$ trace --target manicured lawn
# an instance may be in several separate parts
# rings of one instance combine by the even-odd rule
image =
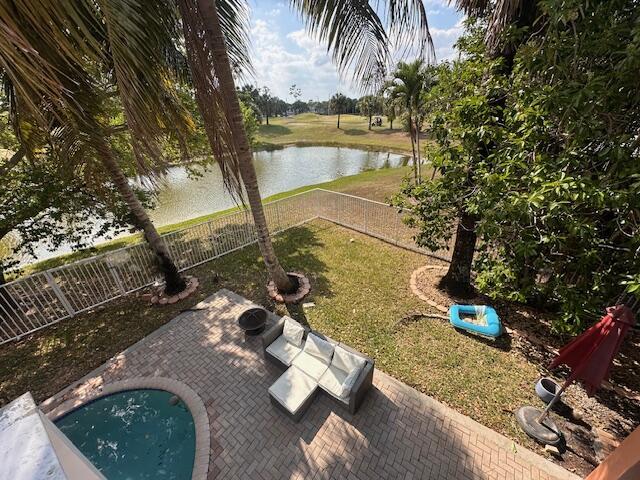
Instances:
[[[288,313],[337,340],[345,342],[375,358],[380,369],[520,442],[527,442],[514,423],[512,411],[523,404],[537,404],[531,387],[537,376],[536,367],[501,343],[496,345],[456,333],[446,321],[421,317],[412,321],[401,321],[412,313],[429,311],[429,307],[411,294],[409,287],[410,274],[417,267],[433,261],[427,257],[395,247],[326,222],[317,221],[288,231],[276,237],[276,248],[286,268],[305,271],[312,280],[313,290],[307,301],[316,303],[313,308],[291,307]],[[141,298],[131,297],[112,302],[103,308],[57,324],[21,341],[0,347],[0,405],[29,389],[38,401],[45,399],[176,316],[180,310],[188,308],[221,288],[227,288],[273,309],[265,294],[266,275],[256,246],[251,246],[190,271],[200,279],[201,287],[197,297],[173,306],[151,307]],[[282,306],[277,306],[278,313],[287,313]]]
[[[356,175],[341,177],[332,181],[303,187],[271,196],[263,200],[266,202],[280,199],[315,188],[323,188],[335,191],[347,193],[378,201],[385,201],[393,195],[398,192],[400,184],[403,178],[411,173],[410,167],[401,167],[397,168],[367,171]],[[142,238],[140,234],[134,234],[99,244],[91,248],[68,254],[55,257],[32,264],[24,268],[21,274],[26,275],[62,265],[81,259],[97,255],[140,242]],[[234,208],[194,218],[174,224],[166,225],[157,229],[162,233],[167,233],[207,221],[237,209]]]
[[[401,121],[394,122],[394,129],[390,130],[386,117],[383,117],[383,126],[368,130],[368,118],[357,115],[341,115],[340,122],[340,129],[337,128],[337,115],[321,115],[310,113],[306,113],[289,117],[279,117],[270,119],[270,125],[261,125],[256,139],[258,143],[257,148],[271,148],[275,146],[290,145],[311,145],[348,146],[373,150],[394,151],[402,153],[411,153],[411,142],[407,134],[401,130]]]

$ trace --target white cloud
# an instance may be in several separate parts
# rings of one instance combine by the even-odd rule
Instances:
[[[302,100],[321,98],[326,99],[337,90],[340,84],[336,70],[323,48],[303,30],[297,30],[289,33],[285,36],[302,51],[295,53],[286,48],[284,40],[277,32],[275,26],[270,20],[258,19],[253,22],[253,26],[251,31],[254,55],[254,65],[256,73],[256,80],[259,85],[267,85],[273,93],[282,98],[287,99],[289,88],[294,83],[302,90]]]
[[[323,45],[313,38],[303,29],[296,29],[287,33],[281,31],[282,16],[268,14],[280,9],[278,4],[275,9],[271,10],[265,15],[253,21],[251,31],[253,58],[256,75],[255,82],[260,86],[267,85],[274,94],[288,101],[293,101],[288,97],[289,87],[295,83],[302,92],[302,100],[317,99],[323,100],[328,98],[338,90],[353,97],[359,95],[357,89],[346,79],[340,79],[336,69]],[[465,29],[461,19],[453,27],[439,28],[431,22],[430,29],[434,44],[437,62],[457,58],[457,52],[453,46]],[[430,0],[426,3],[441,6],[447,6],[446,0]]]

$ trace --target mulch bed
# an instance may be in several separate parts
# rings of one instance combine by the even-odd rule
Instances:
[[[568,388],[555,412],[554,419],[567,438],[567,451],[561,456],[554,456],[554,460],[566,468],[584,476],[591,470],[634,429],[640,425],[640,351],[640,332],[634,330],[627,336],[612,369],[610,382],[598,391],[591,399],[579,384]],[[454,297],[438,288],[438,283],[446,271],[447,263],[430,260],[428,265],[415,271],[411,280],[412,291],[430,306],[442,314],[454,303],[464,304],[491,305],[496,309],[505,328],[513,353],[520,355],[537,367],[541,376],[553,377],[557,383],[562,384],[570,371],[562,366],[550,373],[546,367],[554,357],[558,349],[569,341],[570,337],[553,334],[551,327],[552,315],[523,305],[492,299],[478,292],[470,298]]]

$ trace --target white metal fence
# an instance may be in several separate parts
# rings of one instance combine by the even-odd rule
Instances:
[[[0,344],[15,340],[42,328],[153,284],[160,279],[153,262],[155,258],[144,242],[28,276],[0,286]],[[266,218],[272,232],[277,233],[317,218],[321,218],[401,246],[417,250],[411,229],[402,221],[402,214],[388,205],[358,197],[320,189],[315,189],[264,205]],[[164,239],[173,259],[181,272],[256,242],[257,238],[250,211],[240,210],[203,223],[163,235]],[[448,251],[435,253],[439,258],[448,259]]]

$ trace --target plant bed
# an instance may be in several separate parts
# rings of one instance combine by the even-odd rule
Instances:
[[[277,288],[274,282],[270,280],[267,285],[267,291],[271,299],[279,303],[290,303],[297,304],[310,293],[311,287],[309,279],[301,273],[293,272],[288,272],[287,274],[289,278],[296,287],[296,290],[291,293],[280,293]]]
[[[185,278],[186,286],[184,290],[174,295],[167,295],[164,290],[164,286],[159,287],[151,296],[150,301],[153,304],[161,305],[174,304],[189,297],[195,293],[199,285],[199,282],[197,278],[192,276],[186,276]]]

